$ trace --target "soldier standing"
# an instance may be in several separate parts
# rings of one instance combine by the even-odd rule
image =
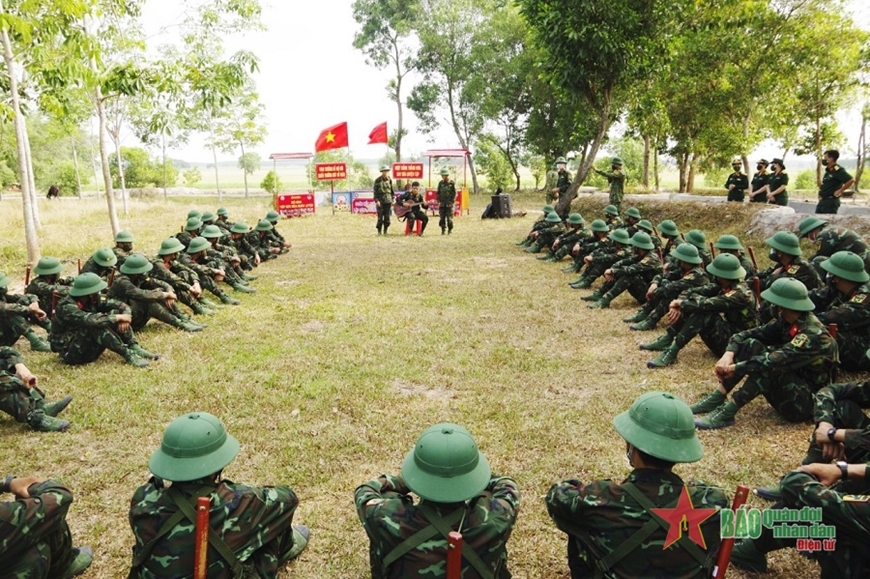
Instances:
[[[611,167],[610,172],[594,169],[596,173],[606,178],[609,184],[609,203],[615,207],[619,212],[624,196],[625,173],[623,171],[623,160],[618,157],[613,157],[611,161]]]
[[[756,203],[766,203],[767,199],[764,192],[769,179],[769,174],[767,168],[769,164],[767,160],[762,158],[757,163],[756,170],[750,183],[749,192],[749,201]]]
[[[551,191],[556,202],[556,212],[563,221],[568,217],[571,203],[574,197],[569,197],[568,192],[572,184],[570,175],[567,170],[567,162],[564,157],[560,157],[556,160],[557,176],[555,184]]]
[[[392,181],[389,175],[390,167],[383,164],[380,168],[380,176],[375,179],[373,187],[375,201],[377,209],[377,222],[376,227],[379,235],[384,234],[385,236],[390,225],[390,215],[391,209],[394,199],[394,191]]]
[[[822,161],[825,165],[825,169],[818,195],[819,201],[814,212],[818,214],[837,214],[840,204],[840,197],[854,182],[854,178],[842,167],[838,165],[839,151],[835,150],[828,150],[824,152]]]
[[[727,201],[743,202],[746,190],[749,185],[748,176],[742,173],[742,163],[738,158],[732,161],[733,174],[732,172],[726,180],[725,187],[728,192]]]
[[[454,182],[449,177],[450,174],[448,168],[442,168],[440,172],[441,180],[438,184],[437,193],[437,200],[439,204],[439,225],[443,236],[445,233],[450,234],[453,228],[453,215],[457,193]]]

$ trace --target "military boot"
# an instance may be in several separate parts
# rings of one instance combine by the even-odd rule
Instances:
[[[206,326],[198,324],[194,322],[181,320],[174,326],[180,329],[187,332],[198,332],[203,330]]]
[[[51,417],[55,417],[67,407],[74,397],[70,396],[67,396],[59,400],[51,403],[45,403],[43,406],[43,412],[47,415]]]
[[[293,545],[288,554],[288,560],[291,560],[297,557],[306,547],[310,539],[310,529],[305,525],[292,525],[293,541]]]
[[[592,309],[606,309],[610,307],[611,302],[613,298],[608,294],[606,294],[598,300],[591,303],[587,305],[587,308]]]
[[[599,300],[603,297],[603,293],[600,289],[595,291],[591,295],[581,297],[581,301],[586,301],[595,302]],[[582,289],[584,288],[579,288]]]
[[[695,420],[695,424],[696,428],[703,430],[724,428],[729,427],[734,425],[734,418],[739,408],[734,402],[725,402],[706,416]]]
[[[735,567],[742,570],[757,573],[767,573],[768,569],[767,564],[766,555],[757,549],[752,539],[746,539],[736,543],[733,548],[731,556],[731,564]]]
[[[136,343],[128,346],[129,351],[130,350],[138,356],[145,359],[155,360],[159,359],[160,355],[158,354],[152,353],[146,350],[140,345],[140,344]]]
[[[623,319],[622,321],[628,323],[640,322],[646,318],[648,314],[645,309],[638,310],[638,312],[631,316]]]
[[[221,294],[220,299],[223,304],[238,305],[242,302],[225,294]]]
[[[542,250],[542,246],[536,242],[528,247],[525,251],[525,252],[535,254],[533,253],[538,253]]]
[[[91,548],[86,546],[71,549],[72,560],[68,568],[61,577],[61,579],[70,579],[82,573],[91,565],[93,558],[93,552]]]
[[[632,324],[628,327],[632,330],[639,331],[643,331],[652,330],[656,328],[657,322],[648,317],[647,317],[637,323]]]
[[[670,333],[665,333],[652,342],[639,345],[640,350],[655,351],[662,351],[671,346],[674,340],[674,336]]]
[[[723,404],[726,400],[726,395],[716,389],[695,404],[690,406],[693,414],[705,414],[714,410]]]
[[[234,290],[239,292],[251,294],[252,293],[256,293],[257,289],[247,287],[241,284],[242,283],[236,283],[238,284],[234,284],[231,286]]]
[[[566,267],[561,269],[561,272],[566,273],[575,273],[579,271],[579,269],[575,263],[572,263],[572,264]]]
[[[552,255],[551,253],[546,253],[546,254],[539,256],[535,259],[544,261],[549,260]]]
[[[778,502],[783,500],[783,497],[780,486],[774,487],[759,487],[754,490],[755,495],[764,500],[774,502]]]
[[[246,281],[252,281],[256,280],[260,277],[259,276],[247,273],[242,273],[240,277]]]
[[[124,357],[125,361],[129,364],[137,367],[142,368],[149,366],[149,362],[141,357],[129,347],[125,350]]]
[[[527,238],[519,242],[515,243],[516,246],[521,247],[528,247],[531,241],[529,238]],[[443,227],[442,230],[442,234],[444,230],[444,228]]]
[[[210,300],[204,297],[200,297],[198,302],[207,308],[212,309],[218,309],[223,307],[217,303]]]
[[[38,335],[32,329],[28,329],[24,335],[28,339],[32,351],[37,352],[50,352],[51,348],[49,343]]]
[[[67,430],[71,424],[68,421],[56,418],[45,413],[44,410],[34,410],[28,415],[27,420],[30,427],[34,430],[42,432],[61,432]]]
[[[215,311],[207,307],[199,302],[194,302],[191,308],[195,314],[200,315],[215,315]]]
[[[569,282],[569,286],[574,289],[587,289],[591,286],[591,282],[586,276],[582,276],[573,282]]]
[[[673,344],[664,350],[655,358],[647,362],[647,367],[651,369],[656,368],[660,368],[672,365],[677,362],[677,355],[680,349]]]

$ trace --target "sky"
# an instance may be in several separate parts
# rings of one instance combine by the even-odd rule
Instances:
[[[226,40],[227,54],[239,49],[252,50],[260,59],[260,69],[255,78],[261,102],[265,105],[265,121],[268,131],[265,141],[255,149],[265,162],[271,153],[312,152],[315,139],[323,129],[340,122],[348,121],[350,152],[357,158],[379,159],[387,152],[386,145],[367,145],[367,137],[372,128],[386,120],[390,131],[394,130],[397,117],[396,105],[387,98],[386,87],[391,75],[388,70],[379,70],[367,64],[363,54],[351,45],[358,26],[351,15],[352,0],[262,0],[265,30]],[[178,2],[174,0],[147,0],[143,14],[143,24],[150,46],[173,40],[182,17]],[[458,144],[450,129],[442,129],[433,139],[416,131],[417,123],[412,112],[405,110],[405,127],[410,132],[402,142],[405,154],[419,153],[429,148],[456,148]],[[212,162],[211,151],[205,148],[201,139],[194,137],[187,145],[172,152],[172,156],[192,162]],[[851,149],[855,146],[860,116],[854,112],[840,115],[840,128],[846,135]],[[848,4],[859,26],[870,29],[870,2],[866,0],[849,0]],[[757,153],[773,157],[780,153],[772,144],[760,147]],[[123,141],[126,146],[137,145],[135,137],[129,132]],[[218,160],[235,160],[239,154],[218,154]]]

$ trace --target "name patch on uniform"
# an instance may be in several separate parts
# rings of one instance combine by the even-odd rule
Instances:
[[[850,302],[852,303],[861,304],[865,303],[865,302],[867,298],[867,294],[857,294],[851,298]]]
[[[794,275],[798,272],[801,266],[797,265],[790,265],[787,270],[787,273]]]
[[[807,342],[808,338],[806,334],[801,333],[797,335],[792,339],[791,344],[799,348],[803,346]]]

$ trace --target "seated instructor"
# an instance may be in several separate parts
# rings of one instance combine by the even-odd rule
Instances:
[[[457,531],[463,534],[462,563],[462,579],[509,579],[506,544],[514,527],[520,501],[519,491],[515,481],[507,477],[493,476],[488,462],[467,430],[459,425],[445,423],[432,426],[423,432],[414,448],[404,459],[400,476],[385,474],[358,487],[355,492],[356,509],[370,540],[370,562],[373,579],[443,578],[446,573],[448,532]],[[416,505],[412,498],[411,491],[421,498]]]

